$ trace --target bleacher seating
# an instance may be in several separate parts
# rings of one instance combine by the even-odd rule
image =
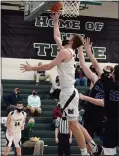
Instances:
[[[32,91],[32,89],[36,89],[41,98],[42,106],[41,104],[42,112],[41,117],[39,117],[35,118],[36,124],[34,128],[34,136],[39,137],[46,143],[44,144],[49,146],[45,147],[44,154],[44,156],[48,155],[53,156],[57,155],[57,145],[55,142],[54,135],[55,137],[54,131],[52,128],[52,121],[51,114],[52,110],[56,105],[56,101],[51,99],[50,98],[49,91],[51,87],[51,85],[49,82],[45,81],[41,81],[39,85],[36,85],[34,81],[30,80],[2,80],[3,87],[3,91],[4,95],[6,95],[15,88],[20,88],[20,95],[23,99],[26,106],[27,104],[27,99],[28,95],[30,95]],[[71,154],[72,152],[74,156],[79,155],[80,151],[74,138],[73,140],[71,151]],[[88,87],[79,87],[77,88],[81,93],[85,93],[88,89]],[[4,102],[2,102],[2,108],[4,108]],[[5,110],[2,110],[2,112],[5,112]],[[1,113],[2,115],[5,113]],[[97,141],[99,140],[97,139],[96,139]],[[5,145],[3,144],[2,144],[3,146]]]

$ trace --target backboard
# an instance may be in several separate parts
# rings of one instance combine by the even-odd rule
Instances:
[[[37,1],[31,0],[33,1],[25,1],[24,4],[24,20],[30,21],[34,20],[34,19],[42,14],[47,10],[54,4],[58,2],[53,0],[47,1],[43,0],[45,1]]]
[[[50,0],[46,0],[42,1],[40,0],[38,1],[34,0],[28,1],[30,0],[25,1],[27,0],[24,0],[24,20],[28,21],[32,21],[33,20],[45,12],[49,10],[49,8],[52,8],[50,7],[59,1]],[[87,8],[86,4],[91,5],[101,5],[101,2],[97,1],[99,0],[94,1],[96,0],[87,0],[89,1],[84,0],[82,1],[81,2],[79,8],[80,6],[80,10],[82,10],[87,9]]]

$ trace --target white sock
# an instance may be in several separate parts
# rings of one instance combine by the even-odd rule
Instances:
[[[85,149],[80,149],[81,151],[81,155],[86,155],[84,156],[88,155],[87,148],[83,148]]]
[[[93,153],[97,151],[97,146],[93,140],[92,141],[91,139],[90,144],[92,150],[92,154]]]

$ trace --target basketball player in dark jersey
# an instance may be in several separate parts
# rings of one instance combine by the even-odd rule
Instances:
[[[94,105],[90,102],[88,102],[87,105],[86,109],[85,112],[86,110],[84,117],[84,126],[87,130],[93,139],[94,137],[94,133],[96,133],[100,138],[102,135],[102,127],[100,126],[102,122],[102,120],[104,117],[104,109],[105,108]],[[83,52],[83,47],[80,47],[79,50],[79,57],[80,65],[82,68],[86,76],[90,79],[91,83],[91,86],[89,96],[93,98],[99,99],[103,99],[104,95],[103,86],[101,82],[100,81],[99,76],[97,76],[96,72],[88,67],[85,62],[85,60]],[[87,44],[86,40],[84,44],[84,47],[87,51],[87,48],[91,49],[91,46]]]
[[[87,51],[87,53],[92,63],[101,79],[101,83],[103,84],[104,94],[104,106],[105,114],[107,118],[105,128],[104,136],[103,141],[103,145],[104,155],[115,155],[116,153],[116,146],[118,146],[119,144],[119,65],[116,65],[114,68],[113,74],[111,75],[112,79],[105,74],[104,73],[99,64],[92,53],[91,50],[89,51]],[[90,45],[90,40],[88,37],[88,42]]]

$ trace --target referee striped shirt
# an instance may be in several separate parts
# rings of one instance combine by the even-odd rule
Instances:
[[[57,127],[59,131],[59,133],[64,134],[69,134],[70,132],[68,122],[66,118],[65,120],[61,118],[60,117],[59,122],[58,127]]]

